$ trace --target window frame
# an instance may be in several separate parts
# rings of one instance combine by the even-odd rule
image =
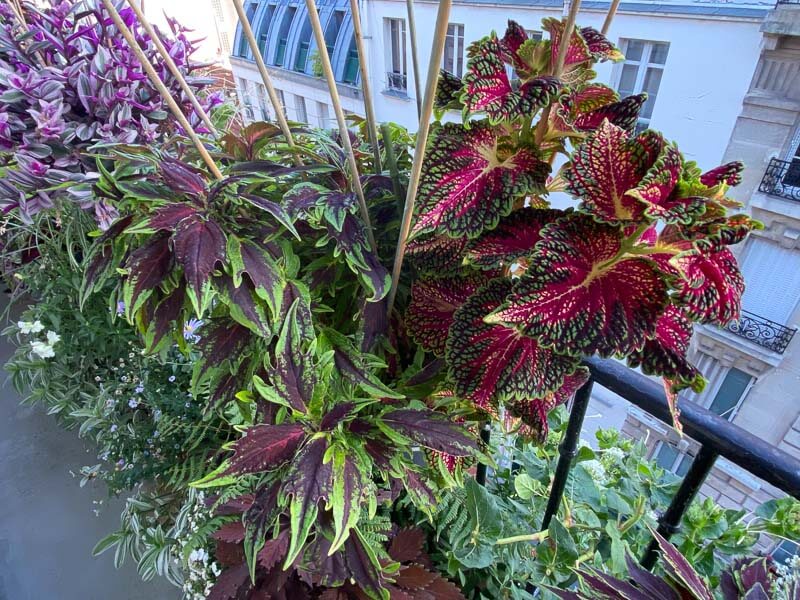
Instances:
[[[650,127],[655,109],[655,105],[660,91],[660,87],[669,57],[670,42],[659,40],[647,40],[636,38],[621,38],[619,42],[620,49],[626,58],[615,66],[612,74],[613,88],[619,90],[625,65],[634,65],[638,68],[631,95],[642,93],[646,76],[649,69],[656,69],[661,71],[658,87],[654,94],[647,93],[651,98],[653,108],[650,117],[639,116],[636,128],[637,132]],[[656,44],[664,44],[668,47],[664,63],[654,63],[650,61]],[[630,42],[639,42],[643,43],[642,55],[639,60],[627,59],[627,51]]]
[[[689,469],[694,458],[688,452],[682,451],[679,447],[664,440],[660,440],[654,447],[650,460],[656,463],[659,467],[668,471],[680,477],[684,476],[686,472],[685,470],[681,475],[678,471],[685,461],[689,461],[686,469]],[[658,456],[664,447],[674,448],[677,453],[670,466],[666,467],[658,465]]]
[[[442,57],[441,68],[446,71],[460,78],[464,76],[465,62],[465,25],[461,23],[448,23],[448,27],[445,39],[445,45]],[[448,52],[448,48],[450,48],[452,64],[447,66]]]
[[[407,38],[406,20],[398,17],[384,17],[385,52],[386,80],[386,90],[395,93],[407,94],[408,88]],[[402,56],[395,57],[395,42]],[[395,63],[399,63],[399,71],[395,70]]]

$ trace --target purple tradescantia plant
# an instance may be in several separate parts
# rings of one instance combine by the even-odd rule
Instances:
[[[100,4],[94,0],[53,0],[50,7],[39,10],[29,5],[26,9],[26,26],[20,23],[6,5],[0,7],[0,166],[4,167],[0,181],[0,205],[5,213],[18,209],[21,218],[28,223],[34,214],[53,205],[54,194],[76,201],[85,209],[93,209],[100,228],[105,229],[120,215],[109,204],[98,201],[79,188],[70,191],[70,184],[90,183],[96,179],[94,159],[86,159],[86,150],[98,143],[152,143],[178,128],[168,117],[165,105],[143,70],[140,63]],[[203,125],[158,54],[151,40],[138,24],[130,8],[123,8],[120,14],[166,85],[183,106],[195,130],[204,133]],[[188,37],[188,31],[170,19],[170,35],[159,34],[170,55],[196,91],[204,89],[211,81],[193,75],[200,65],[189,62],[197,43]],[[220,94],[212,93],[201,99],[207,110],[223,102]]]

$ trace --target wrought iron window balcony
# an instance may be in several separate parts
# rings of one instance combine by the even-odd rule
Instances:
[[[726,326],[726,330],[734,334],[775,352],[783,354],[798,329],[790,328],[750,312],[742,310],[740,319],[736,322],[732,322]]]
[[[719,457],[723,457],[755,476],[771,484],[795,498],[800,499],[800,460],[703,407],[690,401],[679,400],[680,418],[685,434],[700,443],[700,447],[669,506],[659,519],[658,532],[668,539],[679,530],[684,515]],[[585,363],[591,371],[591,378],[576,394],[572,404],[567,428],[559,448],[559,458],[541,527],[546,530],[560,507],[570,472],[577,454],[580,435],[594,382],[601,385],[668,425],[672,424],[671,413],[662,385],[616,361],[609,359],[590,358]],[[652,569],[659,556],[657,543],[653,540],[641,558],[641,565]],[[476,476],[477,483],[485,484],[487,474],[486,465],[479,464]],[[489,430],[485,429],[480,432],[484,440],[488,441]]]
[[[407,89],[407,75],[401,73],[393,72],[387,72],[387,89],[390,90],[402,92],[406,93]]]
[[[769,163],[758,188],[760,192],[790,200],[800,201],[800,160],[796,161],[786,161],[774,158]],[[800,3],[800,0],[796,0],[794,3]]]

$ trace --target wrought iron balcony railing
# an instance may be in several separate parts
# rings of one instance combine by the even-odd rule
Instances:
[[[395,91],[406,92],[407,90],[407,75],[402,73],[392,72],[387,72],[387,89]]]
[[[798,329],[790,328],[750,312],[742,310],[739,322],[733,322],[726,326],[727,330],[734,334],[780,354],[783,354],[796,333]]]
[[[770,161],[759,185],[758,191],[774,196],[796,201],[800,201],[800,160],[792,161],[786,161],[773,158]],[[797,0],[792,3],[800,3],[800,0]]]
[[[668,539],[678,531],[683,517],[719,457],[723,457],[755,476],[771,484],[795,498],[800,499],[800,460],[703,407],[690,401],[680,400],[679,407],[684,433],[700,443],[700,449],[693,460],[668,508],[659,518],[658,532]],[[573,401],[567,428],[559,448],[559,458],[541,528],[547,529],[552,518],[560,507],[570,471],[577,453],[580,435],[594,382],[610,390],[665,423],[672,425],[671,413],[661,385],[614,360],[593,358],[586,361],[593,377],[577,392]],[[653,540],[641,559],[642,566],[652,568],[659,556],[657,543]],[[476,478],[480,484],[486,482],[486,465],[479,465]],[[488,431],[484,430],[481,436],[488,442]]]

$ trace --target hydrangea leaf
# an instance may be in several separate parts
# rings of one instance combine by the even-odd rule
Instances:
[[[180,221],[175,230],[173,241],[176,260],[183,267],[188,294],[198,318],[202,318],[211,301],[211,276],[217,263],[226,260],[226,238],[224,233],[216,222],[204,218],[199,215],[194,215]]]
[[[726,247],[716,249],[707,251],[691,250],[679,255],[672,261],[682,275],[677,296],[678,302],[693,319],[703,323],[715,323],[723,326],[740,318],[741,298],[745,288],[745,283],[734,256]]]
[[[219,475],[243,475],[249,473],[256,473],[273,470],[281,466],[293,457],[301,442],[306,438],[307,434],[302,426],[298,424],[291,424],[273,425],[263,424],[251,427],[246,430],[243,436],[232,445],[234,456],[227,460],[227,466]]]
[[[422,348],[439,356],[445,355],[448,333],[455,312],[477,289],[485,280],[479,276],[454,275],[440,278],[427,277],[416,280],[412,285],[411,294],[412,298],[405,315],[405,322],[408,333]]]
[[[455,423],[444,415],[431,410],[397,409],[386,413],[380,418],[379,426],[391,439],[395,439],[397,434],[427,448],[455,456],[470,456],[476,453],[478,449],[475,437],[462,425]]]
[[[646,341],[643,347],[628,356],[628,363],[632,368],[640,367],[645,374],[661,376],[674,382],[673,392],[689,387],[698,392],[702,391],[705,381],[699,371],[688,362],[687,355],[693,329],[692,323],[684,311],[674,305],[668,305],[658,320],[654,336]]]
[[[563,212],[558,210],[542,209],[526,207],[516,211],[501,221],[499,225],[494,229],[485,233],[471,244],[466,254],[465,261],[472,265],[481,269],[494,269],[509,265],[515,261],[530,254],[540,238],[540,232],[543,226],[559,217]]]
[[[558,389],[540,398],[517,400],[507,403],[507,408],[510,415],[517,418],[521,421],[521,427],[519,433],[533,439],[539,443],[545,443],[549,429],[547,415],[556,407],[567,402],[577,390],[589,380],[590,372],[584,367],[578,367],[575,371],[565,376],[563,383]]]
[[[318,513],[320,500],[329,501],[333,483],[332,479],[333,467],[332,462],[324,462],[324,458],[329,446],[327,438],[321,437],[312,440],[305,445],[295,458],[286,477],[282,492],[285,497],[292,497],[289,505],[291,536],[291,540],[284,564],[284,569],[288,568],[294,561],[302,549]]]
[[[667,302],[668,286],[664,276],[653,261],[639,256],[619,256],[625,236],[620,228],[596,222],[589,214],[573,213],[545,227],[525,275],[520,278],[506,304],[486,318],[491,323],[504,323],[517,326],[525,334],[536,337],[545,345],[568,352],[587,354],[598,352],[605,357],[619,353],[626,354],[640,347],[654,332],[657,319]]]
[[[452,236],[478,237],[484,230],[494,228],[502,217],[509,214],[516,200],[531,193],[542,193],[550,167],[538,158],[534,149],[525,147],[509,147],[498,131],[485,121],[472,123],[469,129],[454,123],[444,124],[435,132],[424,163],[418,194],[418,211],[413,233],[417,234],[434,231]]]
[[[502,304],[511,291],[513,283],[507,279],[495,279],[480,289],[457,311],[448,337],[446,357],[457,395],[473,400],[480,407],[486,409],[498,402],[542,397],[560,387],[565,377],[577,367],[579,358],[543,346],[537,339],[522,334],[518,329],[497,323],[487,323],[484,318]]]

